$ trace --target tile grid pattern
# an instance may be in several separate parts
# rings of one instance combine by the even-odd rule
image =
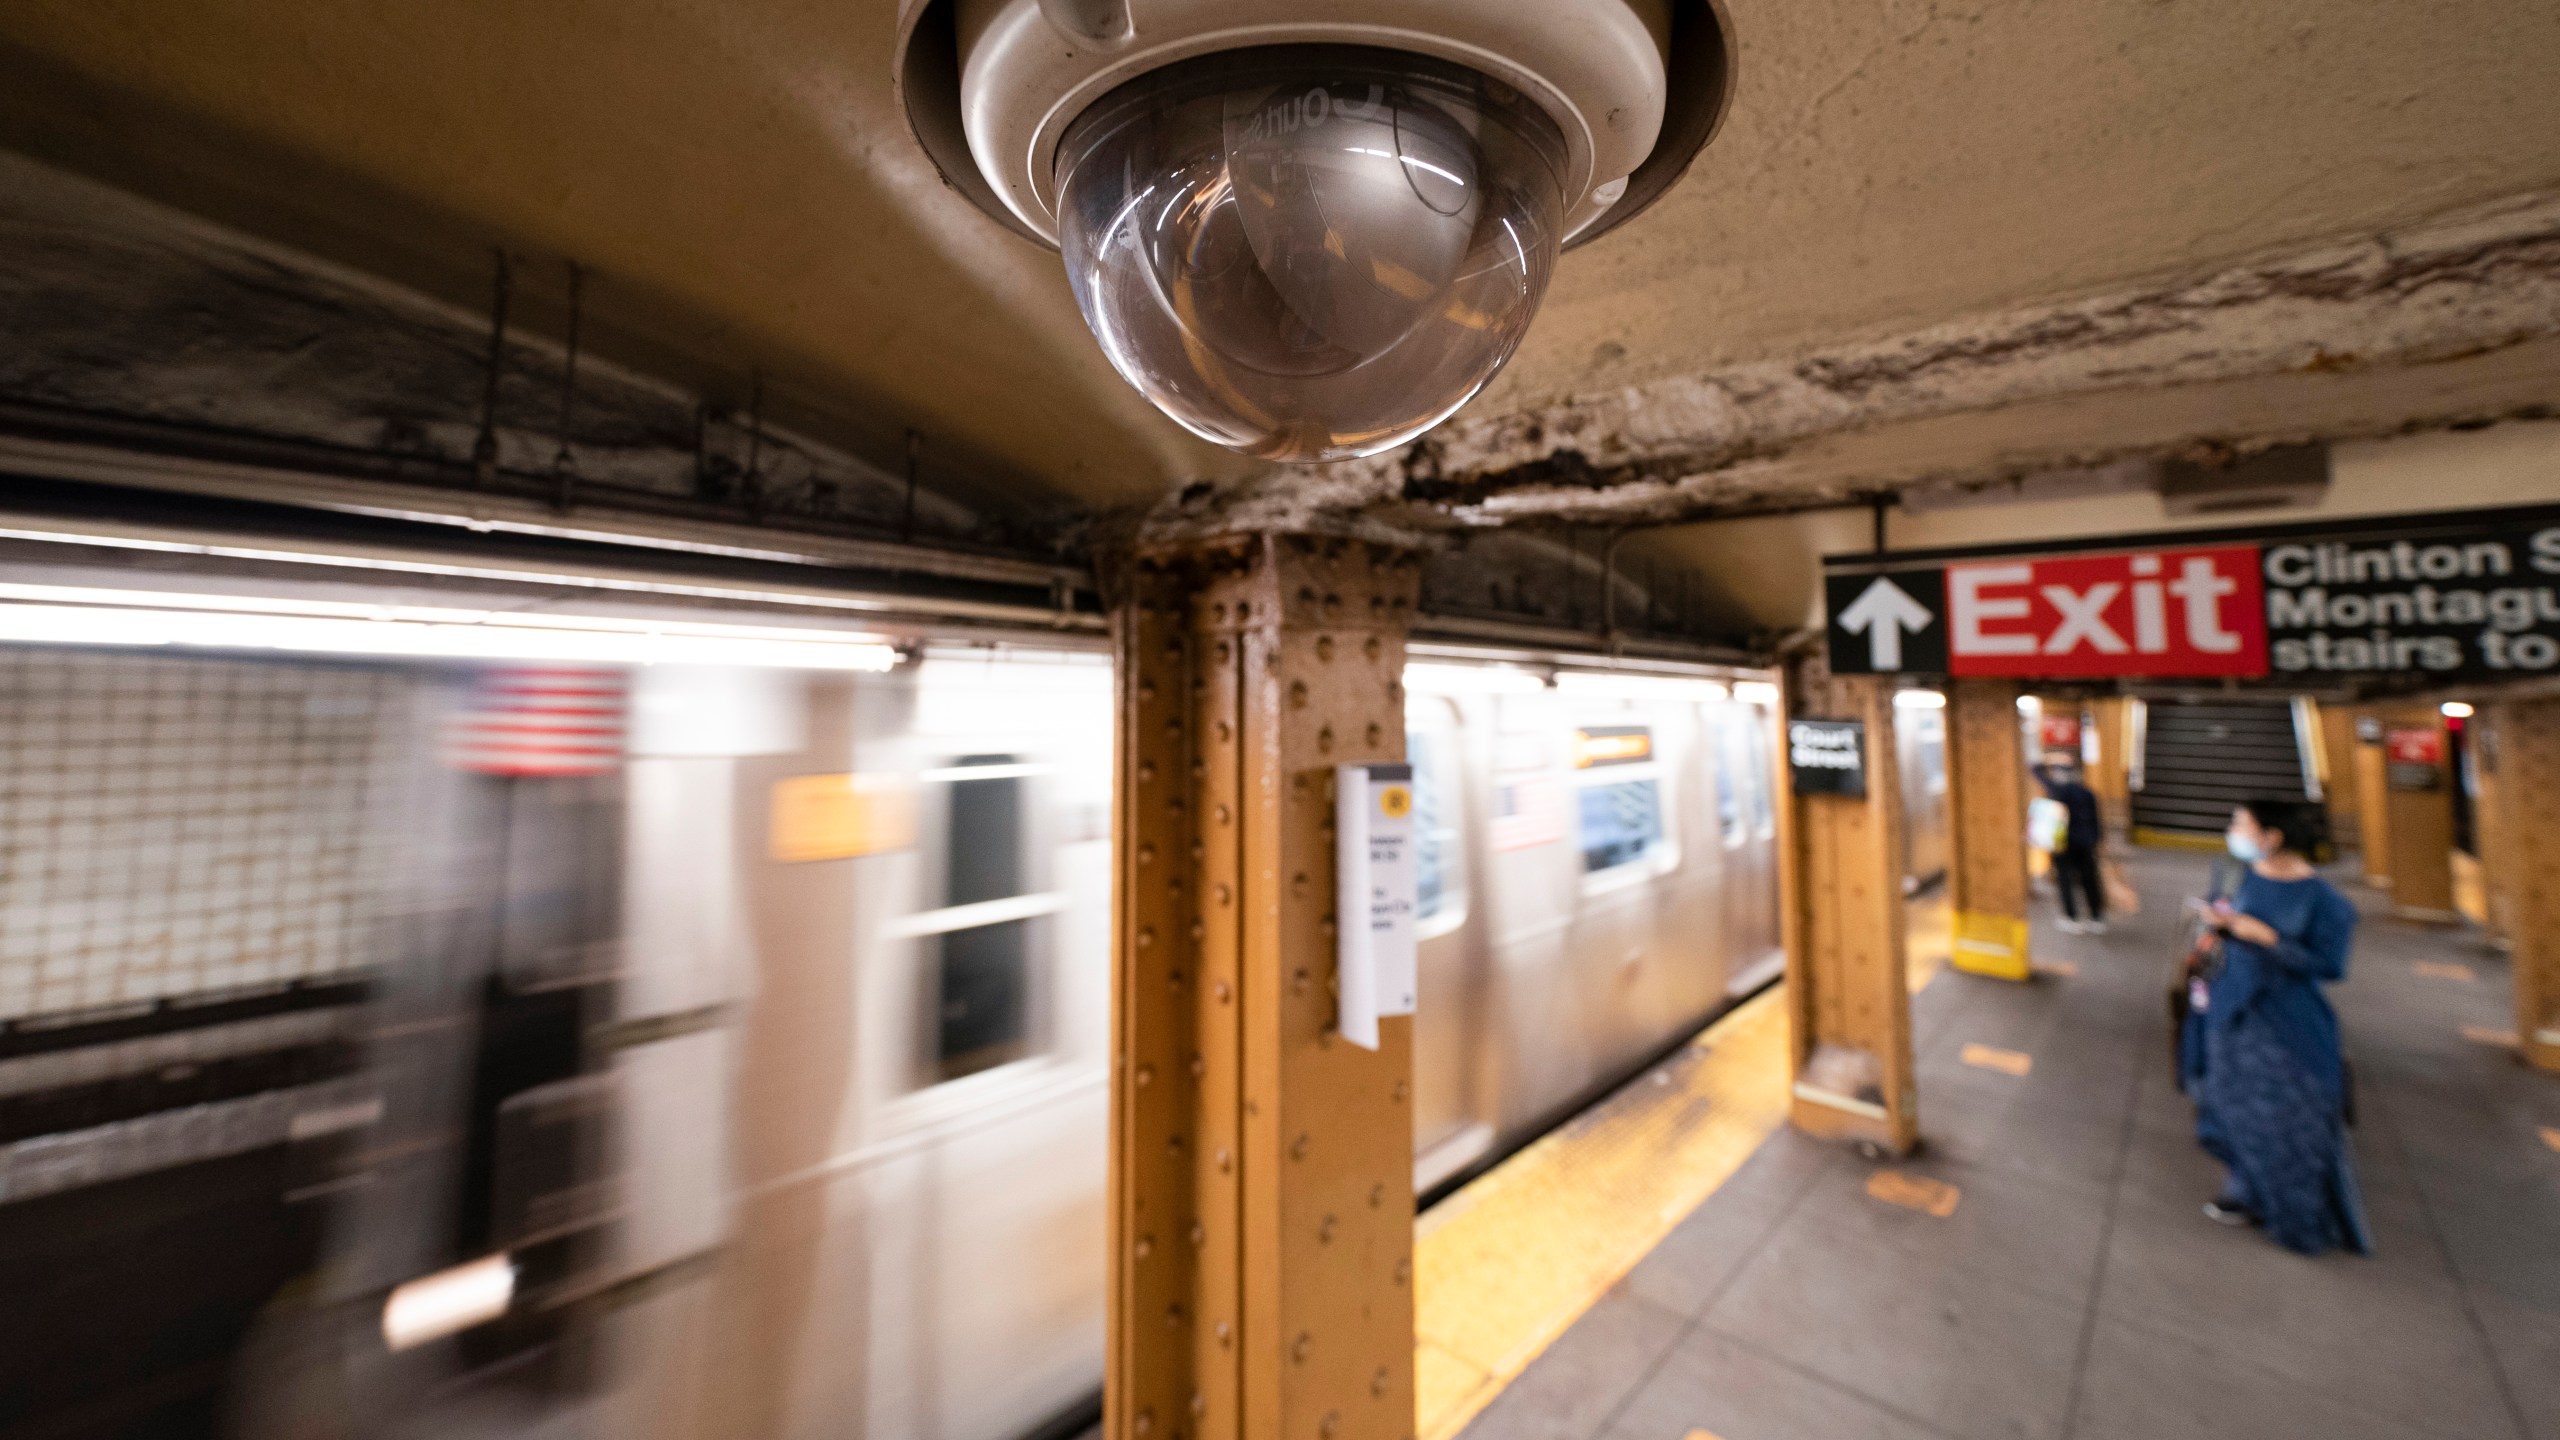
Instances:
[[[332,975],[361,965],[360,901],[385,870],[387,835],[366,801],[397,745],[413,677],[389,668],[93,652],[49,647],[0,647],[0,1021],[56,1016]]]
[[[1844,1151],[1779,1133],[1482,1413],[1469,1440],[1677,1440],[1697,1429],[1731,1440],[2001,1436],[2093,1440],[2138,1436],[2560,1437],[2560,1163],[2537,1134],[2560,1120],[2560,1084],[2459,1033],[2495,1018],[2506,994],[2503,965],[2466,934],[2370,919],[2339,1000],[2366,1110],[2355,1141],[2380,1250],[2374,1258],[2297,1257],[2197,1214],[2220,1175],[2193,1143],[2191,1111],[2170,1080],[2164,1005],[2175,898],[2200,884],[2198,861],[2145,854],[2135,864],[2151,913],[2105,937],[2039,936],[2039,957],[2076,961],[2077,975],[2022,987],[1945,974],[1916,1003],[1926,1153],[1903,1168],[1960,1187],[1962,1205],[1944,1220],[1874,1201],[1863,1192],[1873,1167]],[[1967,1042],[2031,1052],[2033,1072],[2015,1078],[1962,1064]],[[2418,970],[2417,962],[2460,958],[2477,971],[2471,982]]]

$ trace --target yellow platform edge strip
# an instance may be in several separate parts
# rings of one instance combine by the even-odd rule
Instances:
[[[2149,827],[2134,827],[2131,837],[2132,843],[2139,847],[2168,849],[2218,854],[2225,850],[2226,842],[2221,834],[2199,834],[2162,830]]]
[[[1789,1110],[1788,1016],[1784,986],[1775,986],[1734,1009],[1669,1058],[1575,1120],[1529,1146],[1421,1217],[1416,1230],[1417,1440],[1450,1440],[1735,1172],[1785,1121]],[[1911,951],[1911,988],[1922,988],[1946,963],[1951,928],[1942,904],[1916,908]]]

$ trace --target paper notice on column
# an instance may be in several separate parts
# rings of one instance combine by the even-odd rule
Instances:
[[[1377,1050],[1380,1017],[1412,1014],[1416,1009],[1418,974],[1415,932],[1416,884],[1413,778],[1409,764],[1337,766],[1336,815],[1337,848],[1338,1028],[1345,1041]]]

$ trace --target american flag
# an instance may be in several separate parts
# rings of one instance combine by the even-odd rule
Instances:
[[[449,721],[446,750],[449,763],[466,771],[507,776],[575,776],[608,773],[622,763],[627,683],[621,670],[595,667],[504,667],[480,671],[466,700]]]

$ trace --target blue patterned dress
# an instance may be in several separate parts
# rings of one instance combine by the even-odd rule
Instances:
[[[2336,1248],[2369,1254],[2371,1246],[2342,1113],[2345,1079],[2338,1021],[2321,985],[2344,978],[2357,916],[2351,903],[2323,879],[2276,881],[2251,873],[2233,897],[2234,909],[2265,922],[2279,937],[2273,946],[2226,939],[2223,967],[2213,980],[2203,1027],[2205,1052],[2198,1108],[2198,1139],[2231,1172],[2227,1196],[2254,1212],[2277,1243],[2309,1255]]]

